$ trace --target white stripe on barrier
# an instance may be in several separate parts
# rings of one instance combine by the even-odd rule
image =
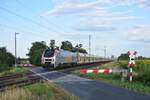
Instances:
[[[87,70],[87,73],[92,73],[94,71],[92,70]]]
[[[81,71],[80,69],[80,72],[85,73],[112,73],[112,69],[105,69],[93,70],[82,69]]]
[[[102,69],[97,71],[100,73],[103,73],[104,71],[104,69]]]
[[[109,73],[112,73],[112,70],[110,68]]]

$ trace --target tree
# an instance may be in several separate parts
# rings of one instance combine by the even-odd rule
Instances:
[[[87,54],[87,51],[85,49],[81,48],[79,50],[80,53],[84,53]]]
[[[84,45],[80,44],[77,44],[75,47],[74,52],[85,53],[87,53],[86,50],[81,47]]]
[[[32,43],[32,47],[29,49],[29,53],[27,54],[29,57],[29,59],[30,63],[35,65],[40,66],[41,64],[41,57],[43,52],[47,47],[46,43],[43,41],[39,42],[36,42]]]
[[[128,54],[126,53],[121,54],[118,58],[118,60],[128,60],[129,58]]]
[[[80,44],[77,44],[75,47],[75,52],[83,53],[87,54],[87,51],[81,47],[84,45]]]
[[[9,52],[8,53],[5,47],[1,47],[0,50],[0,71],[2,71],[8,69],[10,67],[12,67],[15,61],[15,57]]]
[[[72,43],[68,41],[63,41],[61,47],[61,49],[65,50],[72,51],[73,49]]]
[[[66,50],[73,52],[75,52],[86,53],[87,55],[87,51],[81,47],[84,45],[80,44],[77,44],[74,48],[71,42],[67,41],[63,41],[61,47],[61,49]]]
[[[54,49],[55,47],[55,40],[51,40],[50,43],[50,48]]]

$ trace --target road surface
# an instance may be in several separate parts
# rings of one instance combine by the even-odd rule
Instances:
[[[93,80],[83,78],[73,75],[67,74],[57,71],[47,71],[40,67],[38,68],[32,68],[31,70],[36,73],[37,73],[48,80],[55,83],[60,86],[64,88],[66,90],[72,93],[77,96],[82,100],[150,100],[150,95],[146,95],[134,92],[132,92],[122,88],[116,87],[113,86],[102,82],[98,82]]]

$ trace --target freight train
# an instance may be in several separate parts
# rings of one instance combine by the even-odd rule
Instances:
[[[92,56],[91,54],[89,57],[89,54],[85,54],[76,52],[73,52],[57,48],[55,49],[47,48],[43,53],[42,55],[41,62],[44,68],[48,68],[53,69],[64,66],[73,66],[85,64],[100,62],[108,60],[101,57]]]

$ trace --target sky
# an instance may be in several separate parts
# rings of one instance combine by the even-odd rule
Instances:
[[[104,47],[106,47],[107,57],[113,55],[117,57],[122,53],[126,53],[128,51],[137,51],[139,55],[143,56],[150,57],[150,18],[150,0],[0,0],[0,47],[6,47],[8,51],[14,54],[14,36],[15,32],[20,33],[17,36],[17,57],[27,57],[26,54],[27,54],[32,43],[36,41],[46,41],[48,46],[51,39],[56,40],[56,45],[60,46],[62,41],[69,40],[74,46],[78,43],[83,44],[83,48],[89,49],[88,48],[89,41],[88,38],[91,34],[91,54],[99,56],[104,56]]]

